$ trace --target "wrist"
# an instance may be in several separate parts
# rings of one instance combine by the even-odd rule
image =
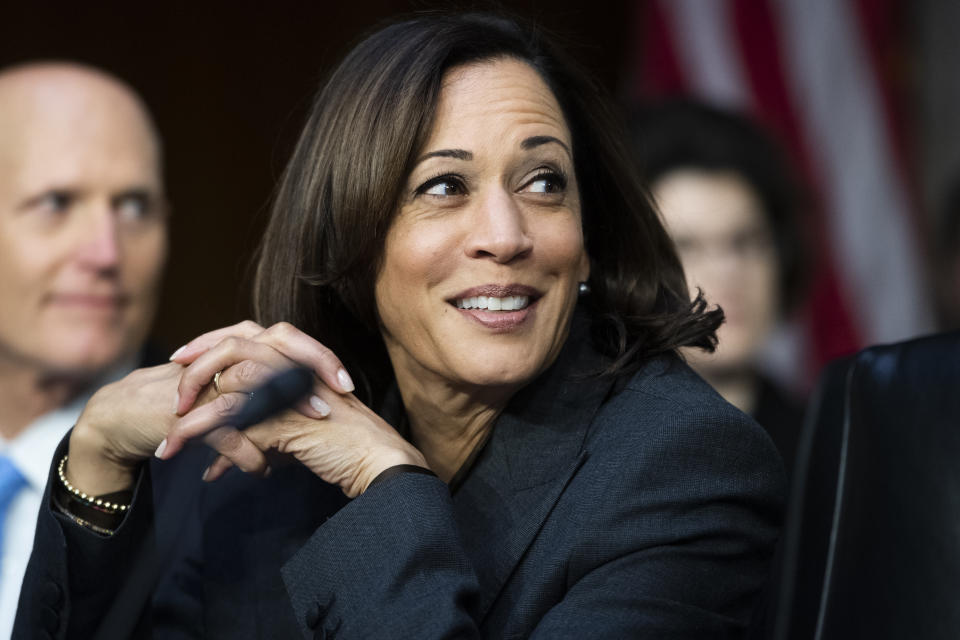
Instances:
[[[66,477],[65,469],[70,455],[66,455],[61,458],[57,468],[58,482],[55,482],[50,495],[54,507],[79,525],[102,535],[112,535],[122,522],[133,498],[133,491],[129,490],[99,495],[89,495],[73,486]]]
[[[418,474],[432,476],[436,478],[436,474],[430,469],[419,465],[401,464],[387,468],[373,479],[366,488],[368,490],[379,484],[386,482],[397,475],[406,474]]]
[[[435,475],[428,465],[423,455],[418,451],[414,450],[413,452],[401,451],[394,451],[378,459],[377,464],[370,466],[364,475],[365,480],[359,493],[363,493],[378,480],[382,480],[393,473],[388,473],[392,469],[398,469],[406,471],[416,468],[424,469],[429,475]]]
[[[81,491],[90,495],[100,495],[129,490],[134,485],[138,462],[122,462],[109,453],[109,449],[97,433],[80,423],[77,424],[70,436],[69,447],[69,460],[63,471],[66,478],[72,485]]]

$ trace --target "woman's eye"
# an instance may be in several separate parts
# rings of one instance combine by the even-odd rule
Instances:
[[[458,196],[466,193],[466,190],[461,181],[451,176],[442,176],[424,183],[417,191],[418,194],[442,197]]]
[[[538,175],[528,182],[524,190],[534,193],[558,193],[563,191],[566,186],[566,180],[562,175],[552,172],[538,174]]]

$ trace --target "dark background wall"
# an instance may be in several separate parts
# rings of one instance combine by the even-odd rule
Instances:
[[[202,332],[249,316],[249,262],[262,230],[273,185],[289,153],[314,90],[326,72],[364,31],[385,18],[406,12],[447,7],[451,3],[367,0],[350,2],[238,2],[178,3],[82,2],[6,3],[0,12],[0,66],[33,59],[72,59],[102,67],[128,81],[149,103],[165,141],[167,185],[173,208],[170,260],[155,334],[162,344],[171,348]],[[530,17],[567,37],[576,54],[612,91],[616,91],[626,63],[632,32],[632,2],[621,0],[589,4],[572,0],[501,2],[509,11]],[[474,2],[468,6],[483,8],[491,5]]]

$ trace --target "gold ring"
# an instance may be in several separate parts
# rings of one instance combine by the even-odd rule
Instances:
[[[222,370],[215,372],[213,379],[213,384],[218,394],[222,395],[223,393],[220,384],[220,377],[223,372]]]

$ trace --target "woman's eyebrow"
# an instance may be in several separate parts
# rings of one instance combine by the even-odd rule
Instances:
[[[562,141],[556,137],[543,135],[544,136],[534,136],[524,139],[521,143],[521,149],[525,150],[529,150],[542,145],[550,143],[555,143],[559,145],[566,151],[568,155],[572,155],[568,146]]]
[[[416,161],[419,163],[431,157],[448,157],[468,161],[473,159],[473,154],[468,151],[460,149],[443,149],[425,153]]]

